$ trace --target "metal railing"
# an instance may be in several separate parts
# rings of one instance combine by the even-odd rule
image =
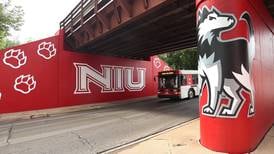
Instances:
[[[77,30],[84,24],[92,18],[106,6],[111,2],[114,0],[81,0],[76,6],[65,18],[65,19],[60,22],[60,28],[63,29],[66,34],[70,35]]]

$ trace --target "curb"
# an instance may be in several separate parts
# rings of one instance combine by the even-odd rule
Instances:
[[[155,96],[150,96],[146,97],[136,98],[132,99],[122,100],[110,102],[97,103],[81,105],[64,107],[60,107],[56,108],[39,110],[30,111],[20,112],[14,113],[0,114],[0,123],[7,123],[24,120],[33,119],[50,117],[65,114],[76,112],[92,110],[99,109],[114,107],[116,106],[128,104],[135,103],[142,101],[146,101],[150,99],[154,99],[158,97]]]

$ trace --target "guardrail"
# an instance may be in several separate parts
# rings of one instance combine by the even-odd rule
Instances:
[[[70,35],[77,30],[84,24],[92,18],[106,6],[111,2],[114,0],[81,0],[72,11],[68,14],[66,18],[60,22],[60,28],[64,30],[65,34]]]

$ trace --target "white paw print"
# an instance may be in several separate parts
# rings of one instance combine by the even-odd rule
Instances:
[[[14,88],[15,90],[24,94],[28,94],[29,93],[33,90],[34,90],[36,86],[36,82],[33,76],[31,75],[22,75],[20,76],[15,79]]]
[[[172,70],[171,69],[169,66],[165,65],[163,70],[166,71]]]
[[[160,68],[161,66],[161,62],[159,58],[154,58],[153,63],[156,68]]]
[[[26,64],[27,58],[24,53],[25,52],[20,50],[22,49],[14,50],[16,49],[11,49],[5,52],[3,61],[4,63],[5,64],[15,69],[17,69]]]
[[[39,44],[37,52],[39,56],[43,57],[43,58],[48,60],[55,56],[56,54],[56,49],[54,45],[54,43],[50,42],[43,42]]]

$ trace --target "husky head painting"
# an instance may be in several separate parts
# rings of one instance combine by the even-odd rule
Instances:
[[[203,10],[199,12],[198,30],[199,28],[198,35],[199,36],[198,40],[204,42],[204,41],[208,41],[209,44],[211,44],[212,38],[215,37],[219,37],[219,36],[221,32],[232,28],[235,24],[235,20],[236,20],[234,16],[221,14],[216,10],[218,9],[213,8],[211,11],[205,8]]]
[[[248,12],[243,12],[240,19],[237,18],[232,14],[222,12],[213,6],[211,9],[205,6],[198,11],[198,19],[197,23],[198,35],[199,62],[199,82],[200,94],[206,85],[208,91],[207,102],[202,108],[201,114],[214,117],[235,118],[237,117],[245,101],[241,91],[245,91],[250,94],[251,100],[249,106],[248,117],[252,116],[255,112],[254,101],[254,90],[251,77],[251,68],[255,53],[254,30],[250,16]],[[239,20],[241,20],[246,22],[248,29],[249,39],[240,36],[229,40],[224,40],[221,36],[223,32],[228,32],[235,28]],[[228,99],[230,103],[224,104],[220,103],[222,98]]]

